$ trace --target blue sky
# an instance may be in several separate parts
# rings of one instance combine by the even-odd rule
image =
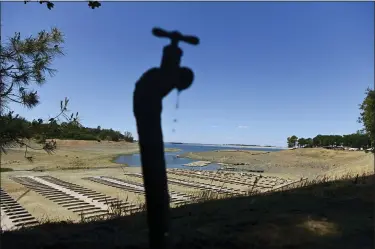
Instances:
[[[374,3],[319,3],[201,2],[103,2],[101,8],[94,10],[89,9],[86,3],[70,3],[56,2],[52,11],[37,3],[36,4],[8,3],[2,3],[2,39],[18,32],[23,36],[35,35],[40,30],[56,27],[64,31],[66,56],[57,59],[52,66],[60,71],[42,87],[37,89],[41,97],[41,104],[31,111],[14,105],[14,110],[29,119],[51,116],[59,111],[59,100],[66,96],[70,98],[70,109],[79,112],[83,125],[93,127],[99,126],[136,133],[135,120],[132,111],[132,95],[136,81],[145,70],[159,65],[162,47],[168,43],[166,39],[157,39],[151,35],[151,30],[155,25],[170,30],[177,29],[184,33],[198,35],[202,42],[198,47],[182,44],[185,53],[181,63],[193,69],[196,77],[192,87],[180,95],[180,108],[176,110],[177,93],[173,92],[164,100],[163,127],[165,141],[199,142],[204,143],[237,143],[285,146],[287,136],[313,137],[318,134],[345,134],[354,132],[362,127],[356,121],[359,114],[358,105],[363,100],[365,88],[374,86]],[[178,123],[172,122],[177,117]]]

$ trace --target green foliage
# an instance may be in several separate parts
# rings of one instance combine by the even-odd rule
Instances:
[[[359,132],[351,134],[340,136],[342,135],[316,135],[313,139],[309,138],[305,139],[306,138],[298,138],[298,147],[315,147],[338,146],[342,146],[356,148],[362,148],[366,149],[371,147],[371,143],[370,139],[368,135],[362,132]]]
[[[301,147],[313,147],[313,139],[311,138],[299,138],[298,141],[298,146]]]
[[[134,138],[130,132],[121,133],[112,129],[102,129],[85,127],[75,122],[74,120],[70,122],[64,122],[58,123],[56,120],[44,122],[43,120],[34,120],[30,122],[20,116],[12,117],[8,115],[0,118],[1,126],[0,135],[5,137],[7,134],[10,138],[7,140],[14,140],[14,136],[17,135],[17,138],[34,138],[37,142],[44,143],[46,139],[61,139],[84,140],[103,140],[118,141],[125,140],[123,141],[133,142]],[[5,138],[1,138],[2,142]]]
[[[296,146],[297,140],[298,142],[298,137],[294,135],[292,136],[287,138],[287,140],[288,148],[292,148],[292,147]]]
[[[126,131],[124,133],[124,140],[128,142],[134,142],[134,138],[132,134],[130,132]]]
[[[360,105],[360,110],[361,112],[358,121],[364,125],[364,130],[367,135],[371,141],[373,147],[375,147],[375,90],[370,90],[372,89],[368,88],[365,93],[366,96],[363,101]]]
[[[9,112],[8,115],[0,116],[0,148],[4,153],[5,151],[4,147],[7,146],[14,146],[16,142],[22,139],[27,138],[25,139],[31,138],[32,134],[30,130],[29,131],[29,126],[26,120],[22,118],[17,115],[13,118],[13,112]]]
[[[32,123],[30,123],[14,114],[9,107],[10,103],[20,104],[31,109],[39,104],[39,94],[31,88],[35,85],[41,86],[46,82],[47,76],[53,76],[57,71],[50,67],[54,59],[63,54],[61,47],[64,41],[62,33],[57,28],[52,28],[49,32],[45,31],[39,32],[37,36],[31,36],[23,39],[18,31],[13,37],[1,44],[0,57],[0,126],[0,144],[1,152],[5,152],[6,147],[17,145],[24,146],[27,148],[32,148],[24,140],[32,137],[33,135],[38,134],[37,130],[44,121],[40,119]],[[60,102],[60,113],[55,117],[49,119],[48,124],[53,131],[58,129],[56,121],[61,117],[65,117],[69,122],[78,122],[78,113],[69,117],[67,107],[69,101],[66,97],[65,100]],[[44,142],[43,148],[39,148],[51,153],[56,147],[54,141]],[[45,141],[46,134],[40,133],[38,139],[40,142]]]
[[[7,43],[1,45],[1,51],[0,55],[1,61],[1,68],[0,72],[1,80],[0,84],[1,112],[8,108],[8,103],[13,102],[21,104],[28,108],[32,108],[39,104],[39,97],[37,92],[29,88],[31,84],[41,85],[45,83],[46,79],[46,74],[52,76],[57,70],[50,68],[52,61],[58,56],[63,54],[60,45],[64,42],[63,35],[58,29],[54,28],[50,32],[42,31],[35,37],[29,37],[25,39],[21,39],[20,33],[16,33]]]

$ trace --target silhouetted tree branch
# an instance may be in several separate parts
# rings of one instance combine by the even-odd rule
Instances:
[[[25,146],[25,148],[34,148],[24,141],[30,139],[33,134],[29,126],[17,115],[10,109],[9,104],[14,103],[20,104],[29,109],[33,108],[39,104],[39,97],[38,92],[29,88],[33,85],[42,86],[46,81],[47,76],[53,77],[57,70],[50,67],[54,59],[63,54],[61,46],[64,42],[63,35],[57,28],[53,28],[48,32],[43,30],[36,36],[31,36],[22,40],[20,33],[18,32],[6,42],[1,44],[0,59],[1,59],[0,66],[0,152],[6,152],[5,148],[15,146]],[[49,118],[50,123],[62,116],[69,122],[77,122],[78,118],[78,112],[74,118],[73,113],[69,118],[67,106],[69,101],[66,97],[65,100],[60,102],[60,113],[53,118]],[[56,144],[53,140],[45,143],[41,149],[50,153],[56,148]]]
[[[101,5],[102,4],[98,1],[88,1],[88,6],[92,9],[99,8]],[[53,7],[54,9],[54,3],[50,1],[37,1],[41,4],[46,4],[47,7],[50,11]],[[24,2],[25,5],[27,3],[32,1],[29,0],[25,1]]]

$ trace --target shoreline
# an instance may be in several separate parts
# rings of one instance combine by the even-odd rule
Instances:
[[[294,150],[250,150],[231,149],[225,148],[222,150],[180,153],[179,157],[184,158],[188,158],[194,161],[208,161],[212,164],[228,164],[228,166],[240,171],[257,170],[264,170],[264,173],[281,174],[294,174],[298,176],[312,176],[324,174],[326,172],[330,174],[347,171],[357,172],[365,169],[373,171],[373,156],[364,152],[356,151],[335,151],[315,148],[309,149],[301,148]],[[3,154],[1,163],[2,168],[10,168],[16,171],[29,170],[41,172],[46,171],[87,170],[98,168],[135,168],[123,163],[118,163],[114,161],[120,156],[126,156],[139,154],[139,145],[135,143],[117,142],[103,142],[75,140],[57,140],[58,148],[52,156],[43,151],[28,151],[27,155],[33,157],[33,161],[31,164],[24,156],[24,150],[20,148],[9,149],[7,154]],[[179,148],[165,148],[165,152],[177,152],[182,150]]]
[[[60,142],[57,149],[50,155],[44,151],[38,150],[28,150],[27,155],[32,157],[32,162],[28,161],[24,156],[26,151],[22,148],[11,148],[7,149],[7,154],[3,154],[1,160],[1,168],[9,168],[13,171],[32,171],[36,172],[53,171],[78,170],[87,170],[99,168],[123,167],[127,167],[130,165],[115,162],[119,156],[126,156],[140,154],[138,144],[122,143],[97,143],[81,144],[84,142],[74,140],[72,146],[66,145],[69,141]],[[177,152],[181,149],[171,148],[165,148],[165,152]]]
[[[254,149],[260,149],[279,150],[287,150],[288,148],[276,146],[271,146],[273,147],[267,146],[256,146],[248,145],[250,146],[242,145],[234,145],[216,144],[208,144],[190,143],[182,143],[174,144],[170,142],[165,142],[165,144],[182,145],[188,145],[199,146],[210,147],[214,147],[233,148],[238,148],[247,149],[245,148]]]
[[[48,176],[79,185],[97,192],[131,203],[144,203],[144,194],[91,181],[87,178],[116,178],[129,183],[142,184],[142,177],[135,177],[131,174],[142,174],[142,167],[133,167],[109,161],[119,155],[129,155],[139,153],[138,145],[121,143],[80,143],[64,141],[54,155],[49,155],[42,151],[30,152],[34,157],[34,163],[28,162],[24,157],[24,149],[10,150],[8,154],[2,156],[3,168],[11,168],[15,171],[1,172],[1,187],[39,220],[48,215],[51,219],[62,220],[71,219],[75,221],[80,221],[79,215],[33,191],[28,191],[28,187],[12,180],[14,177],[32,176],[37,177]],[[253,188],[251,178],[262,176],[259,186],[268,183],[270,178],[297,180],[304,178],[315,179],[314,175],[320,175],[321,179],[325,179],[324,175],[333,178],[348,174],[347,169],[351,169],[356,174],[365,168],[373,168],[373,156],[362,152],[344,152],[328,150],[302,149],[297,149],[292,151],[283,151],[269,152],[249,150],[243,151],[233,150],[197,152],[190,154],[204,155],[215,159],[223,161],[228,160],[247,163],[251,165],[237,165],[235,169],[254,169],[255,164],[262,165],[264,172],[210,172],[204,167],[185,167],[181,170],[168,169],[168,188],[172,191],[180,193],[193,194],[206,193],[198,185],[214,188],[231,188],[240,191],[247,191]],[[213,180],[216,176],[224,179],[234,177],[243,184],[231,182],[224,183],[220,181]],[[328,170],[323,170],[319,167],[315,168],[313,163],[309,165],[309,161],[319,161],[317,166],[328,165]],[[183,171],[187,174],[178,174]]]
[[[190,152],[179,155],[181,157],[201,161],[209,161],[212,163],[219,164],[239,171],[258,170],[262,170],[266,173],[279,174],[290,174],[303,177],[314,177],[318,175],[341,175],[347,172],[363,172],[374,171],[373,166],[373,156],[364,152],[334,151],[316,148],[308,149],[300,148],[295,150],[268,151],[248,150],[220,150],[200,152]]]
[[[121,164],[123,163],[118,163],[114,161],[121,156],[128,156],[133,155],[140,154],[140,153],[139,149],[138,151],[130,151],[113,155],[112,159],[110,161],[113,163],[117,164]],[[173,148],[166,148],[165,147],[164,152],[177,152],[181,151],[181,149]],[[123,164],[126,165],[128,164]]]

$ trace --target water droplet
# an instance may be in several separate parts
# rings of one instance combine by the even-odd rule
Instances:
[[[179,101],[180,91],[177,91],[176,106],[175,105],[176,111],[176,114],[174,115],[178,116],[176,115],[177,113],[177,111],[179,107]],[[173,121],[175,123],[177,123],[178,119],[176,118],[174,118]],[[174,132],[175,134],[176,130],[174,127],[172,130],[173,134]]]
[[[180,108],[179,107],[179,101],[180,91],[177,91],[177,95],[176,104],[176,109]]]

